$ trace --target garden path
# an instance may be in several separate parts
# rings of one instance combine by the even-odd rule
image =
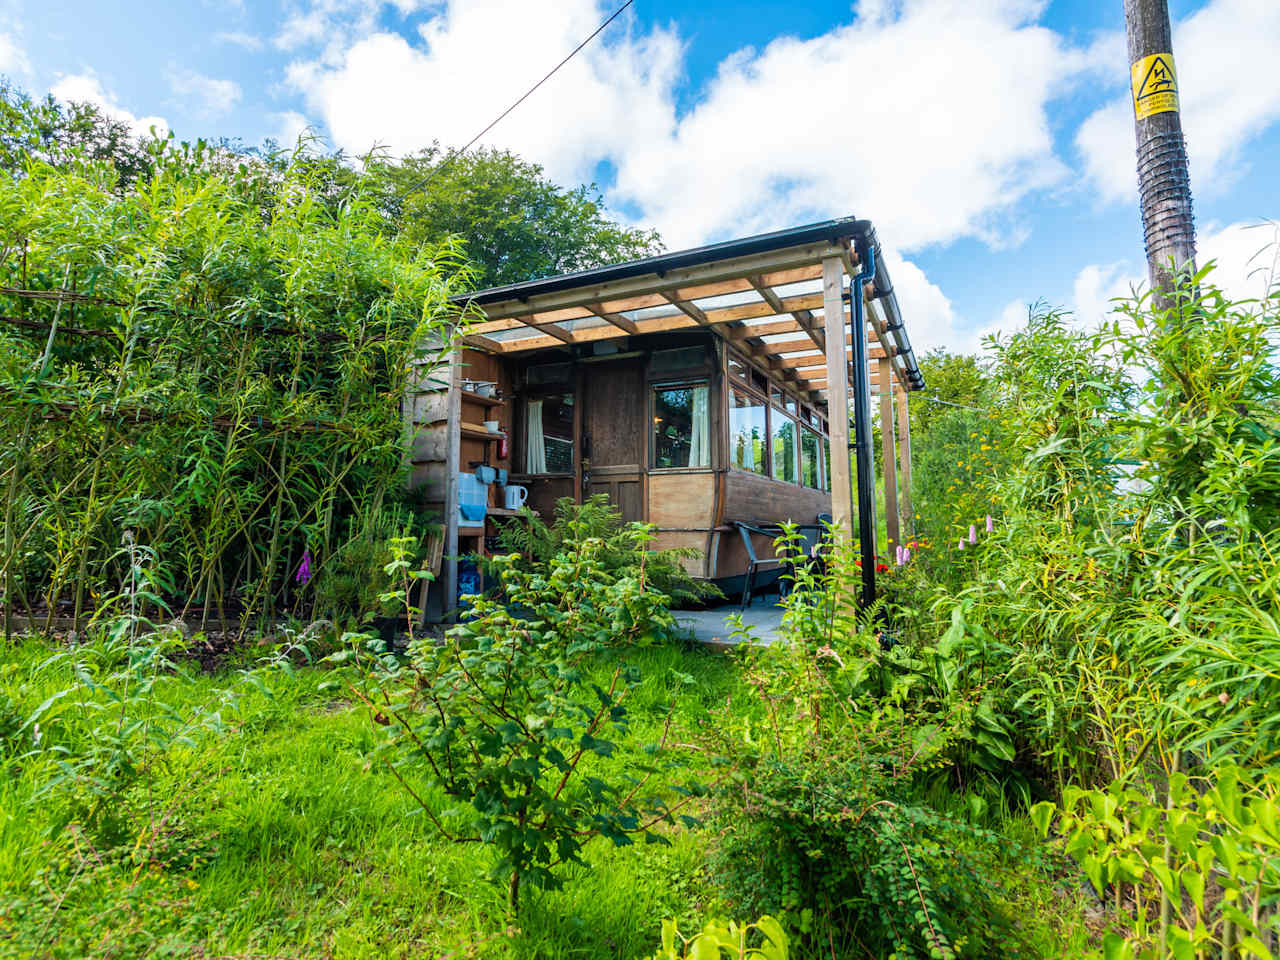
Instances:
[[[732,635],[735,627],[730,618],[741,609],[736,602],[720,606],[697,610],[680,610],[673,612],[678,625],[691,633],[695,641],[713,646],[724,645],[732,646],[739,642]],[[783,611],[781,607],[763,598],[755,601],[743,614],[743,622],[749,628],[755,641],[762,644],[770,644],[778,640]]]

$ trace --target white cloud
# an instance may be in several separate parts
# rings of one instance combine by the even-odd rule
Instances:
[[[672,248],[853,212],[873,218],[889,244],[908,250],[972,235],[996,245],[1020,239],[1015,207],[1029,192],[1058,182],[1066,172],[1054,155],[1046,108],[1088,64],[1088,58],[1033,21],[1043,4],[1016,0],[907,0],[860,5],[864,17],[812,39],[779,38],[762,50],[744,49],[728,57],[688,113],[677,116],[675,92],[683,76],[683,45],[672,28],[639,29],[624,20],[587,48],[485,139],[544,164],[552,176],[567,183],[592,178],[601,161],[617,169],[609,200],[659,229]],[[379,143],[401,153],[439,140],[448,146],[464,143],[598,25],[604,13],[594,0],[563,0],[551,15],[545,3],[510,4],[499,0],[448,0],[424,21],[413,44],[397,34],[376,32],[291,64],[287,76],[341,147],[358,154]],[[324,0],[293,17],[285,45],[322,42],[335,6],[356,18],[375,2]]]
[[[1234,299],[1258,299],[1266,296],[1280,278],[1280,226],[1274,221],[1251,223],[1235,223],[1202,235],[1198,243],[1197,263],[1203,265],[1214,259],[1217,265],[1210,278]]]
[[[24,51],[18,46],[15,38],[12,34],[0,33],[0,74],[30,73],[30,65]]]
[[[67,102],[86,102],[98,107],[103,113],[127,124],[135,136],[148,138],[153,127],[160,136],[167,135],[169,128],[167,121],[161,116],[151,115],[139,117],[119,104],[114,93],[104,89],[98,77],[92,71],[80,74],[62,75],[50,90],[54,97]]]
[[[217,116],[225,113],[237,103],[241,96],[241,89],[235,81],[209,77],[190,69],[179,70],[175,69],[170,72],[169,79],[171,88],[179,97],[195,102],[197,110],[208,116]]]
[[[1074,282],[1072,309],[1077,325],[1085,329],[1093,329],[1109,318],[1114,308],[1113,299],[1133,297],[1135,289],[1139,291],[1146,288],[1146,275],[1135,272],[1133,265],[1123,262],[1104,265],[1087,265],[1077,275]]]
[[[231,31],[233,32],[221,32],[215,35],[215,41],[240,47],[248,51],[258,51],[263,49],[265,42],[261,37],[248,33]]]
[[[1235,223],[1205,232],[1199,236],[1197,262],[1201,267],[1214,260],[1216,267],[1208,279],[1233,300],[1262,299],[1280,278],[1280,226],[1275,221]],[[1105,265],[1091,264],[1080,270],[1074,281],[1072,309],[1079,325],[1089,329],[1110,318],[1115,306],[1114,299],[1129,299],[1148,288],[1148,277],[1144,266],[1123,261]]]
[[[293,111],[286,111],[270,115],[271,119],[277,123],[277,131],[271,135],[284,150],[292,150],[297,143],[299,138],[313,126],[304,114]]]
[[[1280,118],[1280,105],[1280,4],[1276,0],[1214,0],[1174,27],[1174,52],[1178,69],[1183,126],[1188,146],[1193,190],[1207,192],[1218,188],[1234,174],[1243,145]],[[1081,126],[1076,139],[1088,175],[1105,201],[1132,200],[1136,195],[1135,151],[1132,110],[1127,92],[1092,114]],[[1110,77],[1127,80],[1128,68],[1123,45],[1110,43],[1095,45]]]

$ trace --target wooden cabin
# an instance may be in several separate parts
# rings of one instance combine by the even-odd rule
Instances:
[[[886,478],[894,484],[890,538],[898,537],[899,473],[909,512],[909,451],[903,414],[893,429],[895,403],[905,415],[905,392],[924,386],[869,222],[848,218],[582,272],[486,290],[459,299],[467,332],[445,375],[410,399],[412,483],[425,487],[447,521],[443,598],[457,596],[457,556],[486,553],[499,523],[511,522],[522,487],[530,508],[549,519],[557,499],[605,493],[626,520],[646,521],[657,528],[657,546],[694,548],[689,572],[735,590],[749,560],[739,523],[765,528],[786,521],[809,525],[831,516],[848,525],[853,515],[850,457],[831,453],[850,449],[850,381],[869,407],[874,366],[886,438]],[[753,533],[756,555],[771,557],[771,537]]]

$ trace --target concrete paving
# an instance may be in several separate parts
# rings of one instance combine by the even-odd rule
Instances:
[[[735,626],[730,619],[741,610],[738,603],[729,604],[700,610],[679,610],[673,612],[677,623],[691,634],[694,640],[712,646],[733,646],[742,638],[733,636]],[[751,639],[757,643],[770,644],[778,640],[783,611],[770,597],[756,598],[753,603],[742,615],[743,624],[750,630]]]

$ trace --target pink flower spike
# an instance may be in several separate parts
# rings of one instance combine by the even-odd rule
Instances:
[[[905,564],[910,562],[911,557],[911,553],[910,548],[903,547],[903,563]]]
[[[965,549],[966,543],[963,539],[959,541],[959,548],[962,552]]]
[[[993,532],[994,528],[993,518],[989,514],[986,517],[986,531],[989,533]]]
[[[971,524],[969,530],[969,544],[977,544],[977,535],[976,526]]]
[[[903,562],[903,548],[900,544],[896,546],[896,566],[902,566]]]

